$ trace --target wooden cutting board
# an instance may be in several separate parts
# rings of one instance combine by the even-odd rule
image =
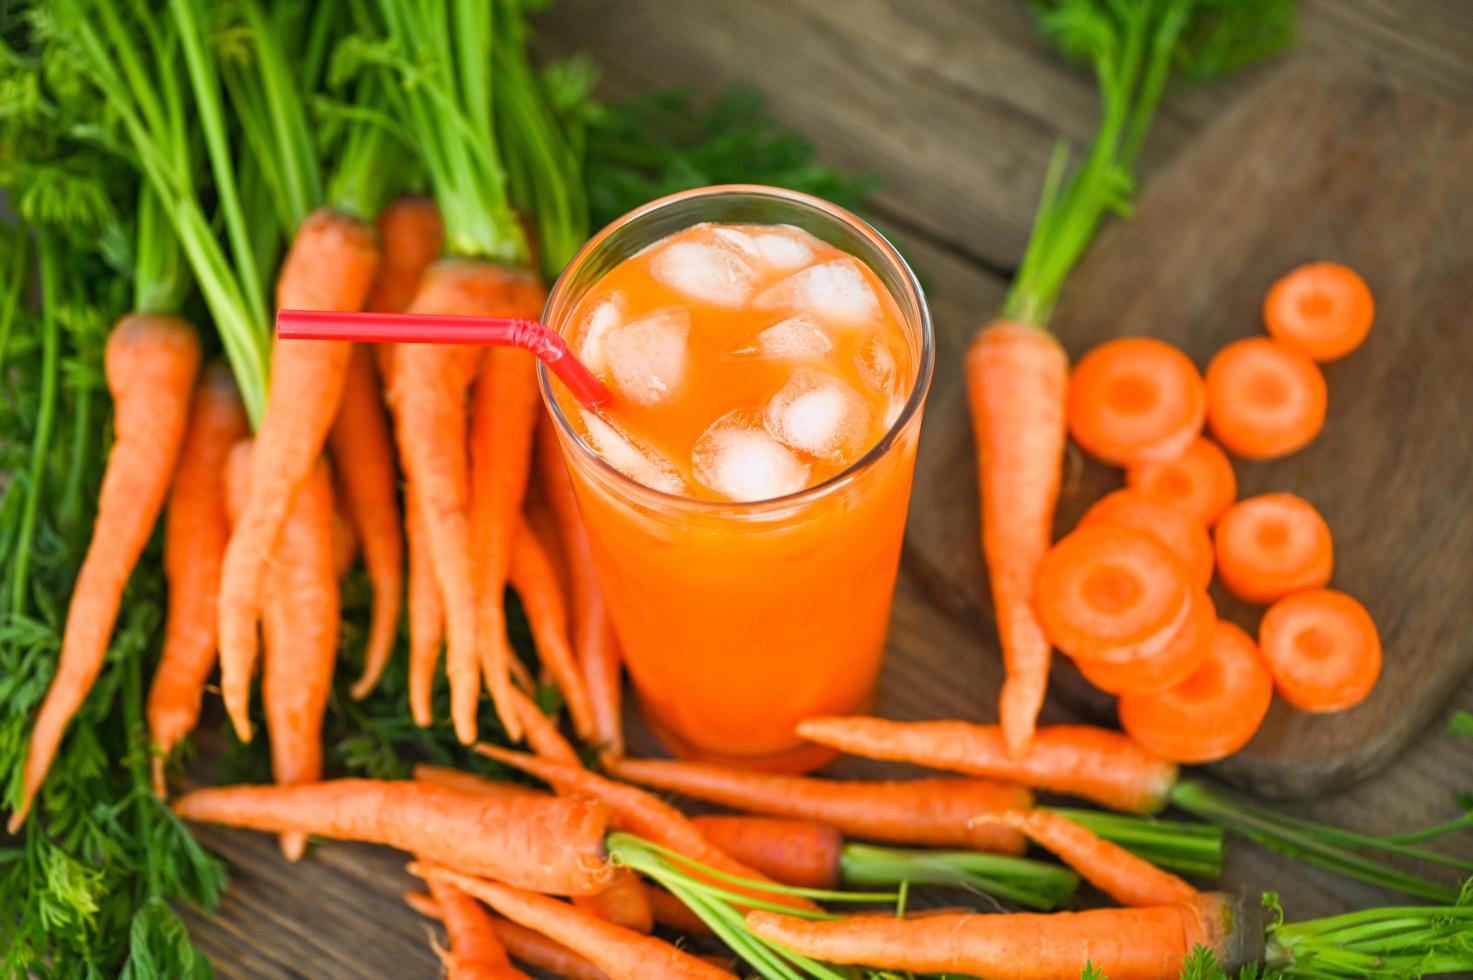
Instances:
[[[1386,667],[1377,689],[1364,704],[1346,713],[1313,717],[1276,701],[1261,731],[1245,750],[1214,768],[1223,778],[1270,797],[1309,796],[1346,784],[1383,766],[1427,723],[1473,664],[1473,119],[1465,112],[1361,78],[1297,69],[1268,78],[1145,190],[1132,220],[1114,222],[1077,270],[1053,324],[1073,359],[1108,338],[1142,333],[1178,344],[1201,367],[1231,340],[1261,334],[1261,299],[1276,277],[1303,261],[1334,258],[1365,274],[1378,300],[1376,323],[1366,344],[1349,358],[1325,367],[1331,400],[1325,432],[1303,452],[1272,462],[1235,461],[1242,496],[1287,489],[1319,507],[1334,533],[1336,564],[1332,585],[1363,600],[1382,630]],[[936,598],[957,611],[974,613],[994,650],[995,632],[979,548],[974,454],[964,396],[932,405],[926,419],[907,543],[907,563]],[[1120,473],[1087,459],[1071,444],[1055,532],[1064,533],[1093,500],[1121,484]],[[1056,657],[1051,696],[1084,715],[1112,721],[1114,700],[1088,687],[1064,657]],[[1255,633],[1260,612],[1213,589],[1220,613]]]

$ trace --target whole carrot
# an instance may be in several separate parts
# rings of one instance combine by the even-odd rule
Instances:
[[[450,950],[443,958],[450,980],[530,980],[526,974],[511,965],[506,949],[496,934],[492,918],[476,900],[444,880],[431,877],[426,882],[436,904],[450,944]]]
[[[518,518],[510,570],[510,582],[517,592],[532,629],[533,637],[542,663],[561,691],[576,733],[585,740],[593,735],[593,711],[582,675],[574,658],[569,637],[567,611],[556,570],[541,539],[524,516]]]
[[[870,782],[841,781],[760,773],[681,761],[621,759],[606,762],[610,774],[657,789],[746,811],[807,820],[826,825],[848,836],[914,845],[969,848],[1017,854],[1024,849],[1023,837],[1001,826],[970,826],[971,819],[980,814],[1032,806],[1032,793],[1020,786],[975,779],[952,778]]]
[[[1047,688],[1051,649],[1033,608],[1033,585],[1038,565],[1049,546],[1065,442],[1065,403],[1068,381],[1068,357],[1054,336],[1039,326],[1004,320],[987,327],[974,338],[966,357],[965,372],[976,441],[982,536],[1006,674],[999,707],[1006,748],[1020,755],[1030,743]]]
[[[690,819],[705,838],[720,849],[775,880],[788,885],[829,890],[842,887],[841,861],[844,842],[839,832],[830,827],[806,820],[738,815],[697,815]]]
[[[104,353],[104,367],[114,406],[115,440],[103,475],[92,539],[72,592],[56,671],[36,719],[22,775],[20,803],[8,822],[11,834],[22,826],[68,725],[100,673],[125,586],[150,535],[165,498],[185,435],[192,395],[201,357],[195,333],[187,323],[172,316],[134,313],[122,318],[109,336]]]
[[[589,697],[595,738],[609,756],[621,756],[624,751],[621,711],[621,659],[603,595],[595,574],[591,552],[572,487],[550,418],[544,411],[537,425],[535,456],[542,495],[557,521],[572,592],[574,649]]]
[[[1091,800],[1117,810],[1150,814],[1163,808],[1176,782],[1178,767],[1143,750],[1122,733],[1086,726],[1054,726],[1038,730],[1026,753],[1017,757],[1008,752],[999,728],[956,721],[900,722],[864,717],[819,717],[802,721],[796,730],[803,738],[863,757],[899,761],[1018,783]]]
[[[552,785],[562,794],[583,796],[599,800],[608,808],[614,827],[642,837],[694,861],[730,875],[767,882],[764,876],[726,854],[706,839],[690,820],[673,807],[641,789],[604,778],[577,765],[509,751],[485,744],[477,744],[476,752],[530,774]],[[763,893],[762,898],[812,910],[814,905],[805,899]]]
[[[1023,832],[1028,838],[1051,852],[1084,878],[1119,904],[1127,906],[1144,907],[1190,902],[1199,892],[1187,882],[1118,846],[1095,835],[1092,831],[1065,817],[1042,810],[1012,810],[977,818],[981,822],[999,822]]]
[[[444,239],[444,224],[438,209],[431,199],[414,194],[396,199],[381,210],[375,222],[382,256],[366,304],[367,309],[378,312],[401,312],[410,305],[424,273],[440,255]]]
[[[353,346],[336,341],[296,341],[274,345],[267,405],[259,428],[253,456],[250,496],[231,535],[222,572],[219,605],[221,684],[227,710],[239,736],[248,741],[252,734],[249,712],[250,682],[257,654],[257,629],[270,554],[296,496],[322,449],[336,415]],[[321,209],[304,220],[283,263],[277,286],[277,302],[280,307],[348,311],[361,309],[373,279],[377,255],[373,229],[350,217]]]
[[[507,693],[512,709],[523,725],[526,740],[536,754],[543,758],[581,766],[576,750],[563,737],[552,720],[520,689],[513,685]]]
[[[827,962],[924,973],[981,976],[994,980],[1076,980],[1088,964],[1112,980],[1157,980],[1177,976],[1197,944],[1211,949],[1229,974],[1260,957],[1264,940],[1254,909],[1220,894],[1201,894],[1189,902],[1148,908],[1091,910],[1077,913],[1013,914],[947,913],[906,918],[866,915],[831,921],[811,921],[759,910],[747,913],[747,926],[760,937],[793,952]]]
[[[423,867],[416,865],[411,869],[428,878],[446,881],[486,903],[503,916],[549,937],[589,960],[615,980],[647,980],[657,977],[667,980],[708,980],[732,975],[661,940],[632,931],[599,918],[573,906],[533,892],[456,872],[444,867]]]
[[[168,603],[162,652],[149,689],[146,714],[153,750],[152,764],[154,789],[162,796],[166,791],[164,768],[168,756],[197,723],[202,693],[216,656],[216,607],[220,570],[229,530],[224,501],[223,468],[230,447],[249,432],[248,417],[228,365],[215,361],[205,369],[193,398],[188,425],[165,510],[164,568],[168,586]]]
[[[491,923],[497,937],[514,959],[549,975],[570,980],[608,980],[607,974],[577,954],[539,933],[492,914]],[[439,906],[430,895],[409,891],[402,896],[408,905],[421,915],[434,919],[442,917]]]
[[[396,498],[396,472],[392,436],[371,354],[364,345],[356,345],[350,358],[337,415],[327,438],[337,478],[337,490],[359,539],[364,562],[374,595],[362,673],[350,692],[358,700],[372,691],[388,662],[396,634],[402,602],[404,571],[404,550],[401,519]]]
[[[444,633],[444,610],[413,483],[406,480],[406,533],[408,540],[409,674],[408,700],[413,721],[420,727],[428,727],[433,721],[431,704],[434,674]]]
[[[338,839],[384,844],[431,860],[524,887],[555,894],[593,894],[606,886],[612,872],[604,857],[604,841],[609,810],[595,800],[542,797],[491,799],[424,782],[345,779],[294,786],[240,786],[199,790],[180,797],[173,809],[185,819],[274,832],[295,831]]]

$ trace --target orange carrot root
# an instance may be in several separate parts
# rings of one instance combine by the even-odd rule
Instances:
[[[448,882],[432,877],[426,880],[449,939],[451,949],[445,960],[450,980],[530,980],[527,975],[511,966],[507,951],[496,934],[492,918],[477,901]]]
[[[576,733],[583,739],[593,735],[593,712],[586,686],[573,654],[569,635],[567,611],[556,570],[543,544],[526,519],[522,518],[518,523],[510,573],[511,584],[517,590],[529,621],[540,658],[562,693]]]
[[[420,727],[428,727],[433,721],[431,706],[434,676],[444,632],[444,611],[429,549],[423,520],[420,515],[414,488],[411,482],[406,489],[406,531],[408,542],[409,670],[409,702],[412,719]]]
[[[100,673],[125,586],[149,538],[172,479],[187,428],[192,395],[200,363],[200,349],[193,329],[182,320],[164,315],[130,314],[117,323],[107,342],[103,360],[114,407],[115,439],[103,477],[93,535],[73,590],[56,671],[35,721],[22,774],[20,801],[7,826],[15,834],[23,824],[70,721]]]
[[[783,818],[736,815],[705,815],[692,817],[692,822],[710,842],[743,863],[784,884],[819,889],[835,889],[841,887],[841,862],[843,839],[837,830],[811,821]]]
[[[573,904],[589,913],[633,931],[645,934],[652,932],[654,925],[653,911],[647,888],[637,875],[627,869],[619,869],[607,888],[595,895],[574,897]]]
[[[528,785],[499,780],[493,780],[462,770],[416,763],[411,775],[415,781],[435,784],[468,793],[501,798],[545,795],[539,790]]]
[[[427,197],[407,196],[391,202],[378,216],[376,224],[382,256],[366,305],[367,309],[377,312],[401,312],[410,305],[424,273],[441,253],[444,237],[443,221],[434,202]]]

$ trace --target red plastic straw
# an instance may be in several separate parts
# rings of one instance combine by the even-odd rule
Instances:
[[[580,403],[588,407],[604,406],[612,399],[609,391],[570,350],[562,338],[543,324],[531,319],[412,314],[350,313],[281,309],[276,316],[276,334],[282,340],[336,340],[372,343],[428,343],[518,347],[533,354],[551,369]]]

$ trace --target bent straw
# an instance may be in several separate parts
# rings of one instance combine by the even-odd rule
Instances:
[[[276,316],[276,336],[282,340],[335,340],[371,343],[428,343],[515,347],[528,351],[546,364],[583,406],[595,408],[609,404],[611,393],[570,350],[562,338],[537,320],[512,317],[484,317],[391,313],[352,313],[281,309]]]

